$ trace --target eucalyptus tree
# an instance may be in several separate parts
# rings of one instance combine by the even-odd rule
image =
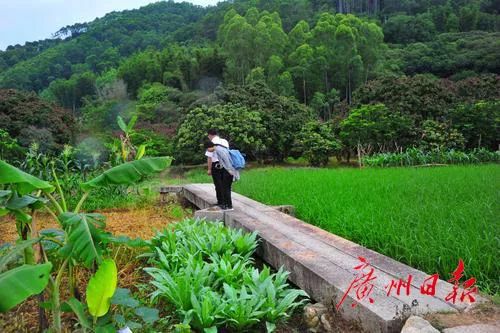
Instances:
[[[244,18],[233,10],[228,11],[224,18],[224,22],[220,27],[218,36],[219,42],[226,57],[226,71],[227,77],[232,83],[245,84],[245,79],[249,73],[253,68],[260,67],[265,68],[271,56],[275,56],[282,57],[288,45],[288,37],[284,32],[282,26],[281,19],[278,13],[258,12],[256,8],[250,8]]]
[[[223,50],[227,58],[226,65],[226,70],[227,78],[234,83],[245,84],[245,79],[249,72],[253,67],[256,49],[254,46],[254,38],[255,32],[253,26],[247,22],[247,20],[239,14],[228,12],[225,17],[223,25],[220,27],[218,36]]]
[[[303,101],[307,106],[308,87],[308,83],[314,79],[313,71],[314,61],[314,49],[308,44],[304,44],[299,47],[290,55],[289,59],[292,66],[291,69],[292,72],[295,77],[300,79],[301,83],[302,97]]]
[[[295,50],[298,47],[308,42],[310,37],[311,37],[310,28],[309,24],[305,21],[301,19],[289,33],[288,35],[289,41],[289,46],[291,50]]]

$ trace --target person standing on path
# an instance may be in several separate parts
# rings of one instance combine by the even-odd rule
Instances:
[[[206,144],[206,150],[205,155],[207,158],[207,174],[211,176],[216,190],[217,206],[222,209],[224,205],[222,197],[222,168],[217,157],[215,150],[215,145],[211,141]]]
[[[228,141],[219,137],[216,129],[210,129],[207,133],[210,140],[214,145],[213,149],[216,156],[218,160],[219,167],[222,174],[220,178],[221,182],[221,190],[222,210],[231,210],[234,208],[232,207],[231,190],[232,182],[239,179],[239,172],[234,168],[229,151],[229,145]]]

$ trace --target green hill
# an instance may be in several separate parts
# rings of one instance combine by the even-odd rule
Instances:
[[[104,143],[112,142],[118,114],[127,119],[138,115],[138,141],[149,145],[156,152],[177,148],[178,160],[189,163],[199,160],[203,133],[192,130],[208,126],[217,126],[238,137],[233,141],[251,150],[251,158],[283,160],[319,145],[314,153],[327,155],[335,151],[339,159],[353,154],[400,151],[405,148],[440,149],[498,148],[498,102],[500,86],[500,17],[496,0],[381,1],[371,0],[274,0],[262,1],[236,0],[222,2],[206,8],[187,3],[157,2],[135,10],[109,13],[102,18],[61,28],[52,39],[12,46],[0,54],[0,88],[34,91],[42,99],[70,110],[78,120],[78,134],[101,137]]]

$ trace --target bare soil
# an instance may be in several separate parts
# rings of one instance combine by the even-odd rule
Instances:
[[[427,315],[425,319],[429,321],[434,327],[441,330],[445,328],[449,328],[466,325],[481,324],[485,324],[498,325],[500,322],[500,306],[491,301],[486,303],[480,304],[467,312],[455,313],[439,313]]]

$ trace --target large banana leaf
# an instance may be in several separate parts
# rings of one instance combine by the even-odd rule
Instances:
[[[31,223],[32,219],[32,216],[28,214],[21,210],[16,209],[14,210],[9,210],[9,212],[13,214],[18,222],[23,226],[28,223]]]
[[[137,122],[138,117],[136,116],[138,115],[134,115],[129,121],[129,123],[127,125],[127,129],[126,133],[127,133],[131,134],[130,133],[134,127],[136,122]]]
[[[35,190],[41,190],[49,192],[53,192],[54,188],[51,184],[45,181],[39,179],[18,169],[11,165],[1,160],[0,161],[0,184],[15,184],[17,187],[17,191],[22,195],[30,193]]]
[[[111,299],[116,290],[117,282],[117,270],[115,262],[111,259],[105,259],[102,263],[93,277],[89,281],[86,292],[86,297],[89,313],[95,318],[103,316],[108,312],[111,303]]]
[[[106,171],[99,176],[81,185],[82,188],[86,191],[96,188],[112,185],[131,185],[143,179],[148,175],[162,171],[169,167],[173,159],[170,157],[156,157],[154,158],[147,158],[122,164]]]
[[[61,254],[66,257],[72,257],[77,261],[84,264],[86,267],[90,267],[94,261],[101,262],[102,242],[105,224],[103,216],[98,214],[86,214],[64,213],[58,217],[64,229],[68,236],[65,246],[60,251]]]
[[[20,197],[15,195],[9,199],[6,203],[6,208],[10,210],[15,210],[22,209],[28,207],[36,209],[39,209],[43,207],[48,201],[46,199],[30,195],[24,195]]]
[[[142,159],[145,154],[146,150],[146,145],[144,144],[142,145],[140,145],[137,151],[137,153],[135,159],[138,160]]]
[[[0,312],[6,312],[29,297],[43,291],[47,285],[52,267],[52,263],[45,263],[47,264],[35,265],[24,265],[0,274]]]

